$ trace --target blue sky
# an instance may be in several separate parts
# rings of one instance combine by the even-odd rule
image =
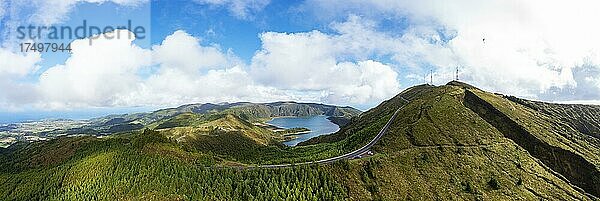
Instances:
[[[201,42],[206,45],[214,44],[225,50],[229,50],[248,63],[261,46],[260,34],[266,32],[279,32],[286,33],[309,32],[315,30],[330,34],[335,34],[329,26],[332,22],[345,20],[348,16],[344,15],[329,16],[325,19],[305,9],[304,1],[275,1],[271,2],[256,12],[251,12],[248,17],[242,18],[228,11],[226,7],[199,3],[185,0],[165,1],[155,0],[134,6],[124,6],[112,2],[96,3],[75,3],[63,20],[51,25],[58,27],[62,26],[77,27],[82,25],[84,20],[90,25],[101,27],[110,26],[114,27],[124,25],[131,20],[135,26],[142,26],[147,29],[147,39],[138,39],[133,42],[142,48],[149,48],[153,45],[158,45],[169,35],[178,30],[184,30],[193,36],[201,38]],[[53,66],[64,63],[69,56],[68,53],[50,53],[41,54],[43,60],[39,63],[40,67],[37,72],[28,76],[29,81],[35,82],[42,72]],[[381,31],[401,35],[408,24],[408,20],[404,19],[382,19],[379,23],[377,28]],[[31,24],[40,26],[44,25],[26,20],[36,10],[33,8],[27,8],[18,12],[19,16],[18,24],[26,26]],[[67,43],[73,41],[68,39],[61,40],[41,40],[42,42]],[[11,36],[0,38],[0,42],[15,36],[12,32]],[[380,60],[390,61],[385,57],[376,57]],[[7,15],[8,20],[13,16]]]
[[[84,19],[89,26],[92,25],[100,27],[113,26],[113,27],[126,25],[129,19],[136,25],[147,27],[150,35],[151,33],[151,4],[147,3],[134,7],[128,6],[126,7],[110,2],[100,4],[90,3],[77,3],[73,9],[71,9],[67,16],[64,16],[65,19],[47,26],[54,26],[59,27],[63,26],[74,27],[82,26]],[[42,54],[43,60],[39,63],[41,68],[29,77],[33,83],[43,71],[55,65],[64,63],[69,56],[67,52],[48,52]],[[35,13],[34,8],[28,8],[15,13],[18,15],[7,15],[8,21],[12,18],[19,18],[15,22],[21,26],[26,26],[30,25],[39,26],[45,25],[27,20],[33,12]],[[16,38],[17,34],[14,28],[3,25],[10,31],[14,31],[10,35],[0,39],[0,42]],[[150,47],[152,42],[150,37],[146,40],[136,40],[135,43],[146,48]],[[40,40],[41,42],[62,43],[66,44],[77,38],[72,39],[46,40]],[[19,41],[10,41],[10,45],[19,44]],[[87,33],[88,36],[92,34]]]
[[[261,45],[259,34],[266,32],[281,32],[288,33],[307,32],[315,30],[330,34],[334,33],[329,26],[332,22],[345,20],[348,16],[342,15],[329,17],[325,20],[306,10],[304,1],[272,1],[258,12],[254,13],[246,19],[241,19],[233,15],[224,8],[200,4],[190,1],[176,0],[178,1],[152,1],[152,28],[153,44],[159,44],[167,36],[178,30],[183,30],[195,36],[202,38],[204,42],[218,44],[224,49],[231,49],[238,56],[246,61],[250,61]],[[406,27],[408,22],[404,20],[387,20],[383,19],[378,26],[380,30],[392,33],[401,34]]]
[[[457,66],[461,69],[461,79],[484,89],[532,99],[556,102],[599,103],[600,97],[600,50],[592,44],[600,44],[599,29],[589,25],[597,18],[595,2],[579,2],[574,4],[510,1],[471,2],[466,0],[450,3],[431,0],[419,2],[384,0],[361,1],[355,0],[341,2],[320,0],[284,1],[254,0],[197,0],[193,1],[107,0],[96,1],[80,0],[0,0],[0,96],[0,118],[21,116],[20,120],[35,116],[85,118],[106,113],[143,111],[189,103],[250,101],[261,102],[288,100],[345,105],[368,109],[408,87],[426,82],[422,78],[433,72],[434,84],[439,85],[452,80]],[[76,50],[72,53],[22,53],[18,45],[26,41],[15,39],[17,27],[21,25],[78,27],[85,20],[89,26],[123,26],[129,21],[146,29],[145,39],[127,40],[110,40],[101,36],[94,45],[86,45],[82,40],[72,40]],[[33,42],[70,43],[71,39],[57,40],[38,40]],[[572,15],[556,16],[558,12]],[[581,30],[576,33],[568,30]]]

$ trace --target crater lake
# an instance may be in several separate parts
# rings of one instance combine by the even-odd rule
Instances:
[[[292,128],[301,127],[310,129],[310,132],[297,135],[297,138],[289,141],[284,142],[285,145],[291,146],[295,146],[299,143],[307,140],[314,137],[322,135],[329,134],[339,131],[339,126],[333,123],[326,118],[328,116],[320,115],[318,116],[296,117],[285,117],[275,118],[267,122],[272,125],[283,128]]]

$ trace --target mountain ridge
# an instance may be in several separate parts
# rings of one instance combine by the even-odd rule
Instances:
[[[410,183],[414,178],[406,177],[406,173],[426,173],[432,175],[452,174],[464,179],[460,184],[468,192],[476,192],[487,186],[492,190],[485,190],[486,197],[494,195],[496,189],[511,188],[510,194],[523,198],[533,195],[537,197],[548,199],[550,195],[560,197],[562,193],[552,189],[530,186],[537,182],[527,174],[544,172],[543,180],[553,181],[555,188],[561,189],[571,199],[597,199],[600,177],[599,171],[600,144],[558,119],[542,115],[510,100],[508,96],[485,92],[471,85],[455,81],[442,86],[420,85],[409,88],[400,94],[411,101],[400,113],[388,132],[372,149],[376,153],[383,154],[387,159],[376,157],[372,159],[385,166],[378,171],[383,176],[371,178],[381,182],[405,183],[406,187],[415,185],[433,189],[456,188],[452,186],[445,187],[426,185],[417,181]],[[392,106],[397,98],[393,98],[365,112],[337,133],[314,138],[301,144],[306,146],[341,141],[350,141],[344,145],[346,151],[354,149],[362,145],[353,141],[372,138],[374,132],[362,132],[374,124],[380,127],[383,123],[378,119],[386,119],[396,106]],[[414,167],[410,168],[401,168],[388,162],[399,157],[405,162],[414,163],[423,163],[423,161],[406,158],[410,152],[425,154],[417,157],[432,156],[441,157],[447,160],[426,160],[428,165],[446,166],[447,170],[435,170]],[[390,189],[378,183],[379,190],[373,191],[368,181],[363,188],[367,191],[360,194],[361,199],[371,199],[375,197],[364,197],[364,193],[387,198],[391,195],[397,194],[397,188]],[[494,171],[467,169],[478,174],[467,175],[459,171],[461,165],[453,164],[454,159],[470,165],[480,164],[480,160],[488,160],[489,165],[478,165]],[[471,150],[468,158],[459,159],[444,153],[449,151],[465,156],[465,150]],[[483,186],[471,182],[465,183],[464,178],[480,180]],[[521,128],[520,134],[514,135],[506,128]],[[435,197],[421,197],[431,193],[417,193],[419,199],[434,199]],[[389,177],[389,172],[398,172],[392,181],[383,178]],[[487,180],[482,181],[473,176],[489,175]],[[428,177],[428,182],[442,181]],[[501,157],[502,155],[517,157],[521,159]],[[525,139],[517,136],[530,136]],[[529,164],[526,169],[523,164]],[[485,158],[497,158],[492,160]],[[574,117],[579,120],[586,120]]]
[[[235,197],[236,193],[246,188],[234,183],[260,181],[250,175],[264,174],[264,178],[274,177],[284,171],[287,178],[270,184],[275,189],[282,189],[280,185],[295,189],[303,196],[310,197],[313,191],[301,186],[309,186],[336,193],[332,197],[350,200],[433,200],[442,198],[461,200],[536,200],[597,200],[600,145],[593,134],[594,119],[585,119],[589,116],[600,115],[596,110],[586,109],[586,114],[567,116],[552,116],[572,113],[580,109],[566,109],[560,104],[535,109],[501,94],[489,93],[462,82],[453,82],[443,86],[423,85],[413,86],[388,100],[352,119],[336,133],[312,139],[296,147],[285,147],[267,143],[261,134],[262,129],[256,129],[248,118],[243,118],[235,111],[216,114],[212,117],[189,113],[181,114],[177,126],[122,133],[101,138],[79,137],[54,139],[49,141],[9,147],[0,151],[0,181],[8,184],[0,187],[4,199],[27,198],[33,199],[38,195],[77,195],[85,198],[90,191],[107,198],[141,199],[147,192],[157,192],[157,199],[175,199],[190,200],[199,196],[214,196]],[[384,125],[389,125],[388,130],[370,149],[373,154],[327,164],[290,166],[286,168],[241,168],[275,164],[298,164],[309,161],[317,161],[342,155],[361,148],[375,137]],[[219,179],[229,174],[240,175],[230,182],[224,182],[225,188],[215,187],[219,192],[196,192],[194,185],[205,185],[202,181]],[[98,178],[71,167],[87,166],[100,163],[92,168],[106,175]],[[171,187],[151,184],[147,181],[170,182],[175,179],[184,187],[176,191]],[[298,176],[303,172],[328,176],[322,178],[317,186],[310,176]],[[72,178],[73,174],[78,175],[68,186],[56,185],[63,177]],[[118,186],[143,186],[134,191],[121,191]],[[48,179],[39,180],[50,170],[56,170]],[[260,196],[260,190],[249,190],[248,195]],[[205,180],[190,179],[190,175],[201,175]],[[44,150],[51,151],[53,157],[43,157]],[[105,187],[97,181],[119,185]],[[287,199],[289,195],[282,192],[278,198]],[[134,174],[131,170],[147,172],[143,174]],[[35,186],[48,186],[46,191]],[[559,117],[576,120],[570,122]],[[396,119],[389,118],[396,112]],[[168,176],[161,174],[168,169]],[[207,168],[211,173],[201,172]]]

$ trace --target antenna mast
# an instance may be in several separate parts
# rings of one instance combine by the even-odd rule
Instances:
[[[459,66],[457,66],[456,69],[456,81],[460,80],[459,79]]]
[[[433,86],[433,70],[430,70],[430,82]]]

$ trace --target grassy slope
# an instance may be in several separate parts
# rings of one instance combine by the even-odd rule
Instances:
[[[404,96],[412,101],[400,113],[388,132],[373,149],[377,153],[373,158],[335,164],[340,167],[330,169],[349,191],[349,197],[356,200],[373,199],[436,199],[442,197],[471,200],[476,199],[590,199],[556,176],[523,148],[509,139],[471,110],[463,105],[464,89],[454,86],[446,86],[436,87],[422,86],[403,92]],[[389,102],[364,114],[377,113],[386,114],[391,110],[385,107]],[[360,125],[355,124],[350,127],[367,129],[370,125]],[[359,130],[354,134],[361,134]]]
[[[567,124],[555,118],[533,110],[508,100],[500,96],[483,92],[478,90],[471,90],[476,96],[484,100],[499,111],[501,116],[505,119],[503,123],[497,126],[507,137],[512,139],[531,154],[553,170],[587,192],[600,197],[600,153],[600,144],[594,143],[595,138],[591,136],[581,133]],[[492,111],[485,111],[488,113],[495,113]]]
[[[221,133],[233,132],[237,131],[250,138],[258,144],[263,145],[268,145],[274,143],[275,133],[271,131],[254,125],[233,115],[228,114],[226,115],[219,115],[215,118],[211,118],[210,120],[200,121],[193,123],[171,123],[174,124],[178,124],[178,127],[158,129],[170,138],[176,139],[178,141],[192,141],[196,139],[201,135],[217,135]],[[180,115],[173,119],[180,119]]]
[[[593,138],[585,135],[566,124],[564,122],[553,117],[533,110],[508,100],[497,95],[486,93],[478,90],[474,92],[478,95],[515,121],[522,125],[535,136],[552,145],[575,152],[579,155],[583,156],[597,166],[600,166],[600,143]]]
[[[188,151],[214,155],[243,164],[271,164],[292,163],[323,159],[341,154],[337,145],[330,145],[322,144],[310,146],[294,147],[285,147],[279,141],[286,137],[283,134],[274,132],[254,125],[232,114],[204,114],[204,115],[189,113],[185,113],[161,122],[157,127],[159,132],[175,142],[179,143]]]
[[[533,110],[541,113],[555,120],[561,121],[567,124],[581,133],[587,135],[594,137],[595,138],[583,138],[593,143],[600,144],[600,106],[596,105],[583,105],[575,104],[571,105],[565,104],[558,104],[533,101],[512,97],[508,97],[508,99],[514,102],[525,106]]]

